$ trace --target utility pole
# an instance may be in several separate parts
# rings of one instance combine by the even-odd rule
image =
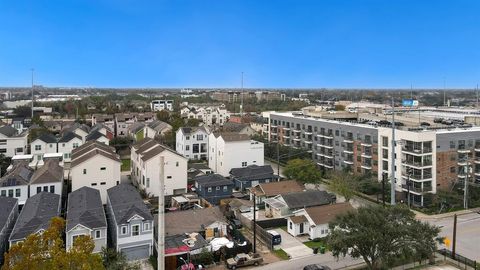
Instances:
[[[452,250],[452,259],[455,259],[456,247],[456,239],[457,223],[457,214],[454,214],[454,222],[453,229]]]
[[[468,209],[468,180],[469,166],[468,159],[467,157],[465,168],[465,172],[464,189],[464,209]]]
[[[280,160],[279,151],[280,145],[279,147],[279,142],[277,139],[277,175],[280,180]]]
[[[443,89],[444,87],[443,96],[443,101],[445,107],[446,105],[446,79],[447,78],[443,77]]]
[[[408,205],[409,209],[411,207],[410,202],[410,185],[411,187],[410,174],[412,173],[408,172],[407,184],[407,188],[408,192],[407,191],[408,197]]]
[[[244,72],[241,72],[241,98],[240,113],[241,120],[243,116],[243,111],[244,91],[243,87],[244,81]]]
[[[31,68],[31,96],[32,100],[31,107],[31,118],[33,121],[34,111],[34,68]]]
[[[392,148],[391,155],[391,203],[392,207],[396,203],[395,196],[395,188],[396,190],[395,183],[395,149],[396,145],[395,138],[395,111],[394,106],[395,106],[394,102],[394,98],[392,96],[392,138],[391,143],[392,145],[391,150]]]
[[[253,194],[253,199],[254,203],[253,208],[253,252],[256,253],[256,196],[257,195]]]
[[[164,189],[165,185],[164,180],[164,157],[161,156],[160,159],[160,186],[159,199],[158,222],[158,247],[157,254],[158,252],[157,261],[157,270],[165,270],[165,208]]]
[[[385,195],[386,197],[385,188],[385,182],[387,178],[387,173],[382,173],[382,195],[383,207],[385,208],[386,203],[385,202]]]

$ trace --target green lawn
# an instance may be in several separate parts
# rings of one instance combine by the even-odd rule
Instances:
[[[273,253],[275,255],[279,258],[283,260],[288,260],[289,258],[288,254],[282,249],[276,249],[278,250],[274,250]]]
[[[130,159],[124,159],[120,160],[122,161],[121,167],[121,171],[130,171]]]
[[[320,239],[317,241],[311,241],[303,242],[303,244],[304,244],[310,248],[314,248],[323,246],[326,247],[326,250],[329,250],[328,245],[326,243],[325,239]]]

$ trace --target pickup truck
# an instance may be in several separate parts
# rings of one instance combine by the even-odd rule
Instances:
[[[233,258],[228,259],[227,262],[227,268],[232,270],[241,267],[253,265],[257,266],[263,262],[263,259],[259,254],[255,253],[251,253],[247,254],[243,253],[239,253]]]

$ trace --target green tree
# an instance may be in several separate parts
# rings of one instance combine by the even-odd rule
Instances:
[[[13,109],[13,112],[16,116],[21,117],[31,117],[31,106],[29,105],[26,105],[22,106],[17,106],[17,107]]]
[[[165,110],[160,110],[162,111],[158,111],[156,115],[157,119],[158,120],[169,123],[170,116],[169,112]]]
[[[429,258],[436,249],[436,243],[435,239],[440,231],[438,227],[416,220],[414,213],[404,206],[397,206],[385,208],[375,205],[360,208],[356,211],[352,211],[346,214],[338,216],[328,225],[331,231],[328,240],[329,247],[335,257],[344,256],[348,254],[354,258],[362,258],[370,269],[382,269],[391,266],[394,261],[399,258],[403,258],[413,260],[417,260]]]
[[[11,158],[10,157],[6,157],[4,154],[0,154],[0,176],[2,176],[6,173],[6,169],[10,166],[11,162]]]
[[[284,174],[288,179],[295,180],[299,181],[303,183],[318,183],[321,179],[321,173],[316,167],[315,163],[313,161],[305,159],[293,159],[288,162],[284,170]]]
[[[332,191],[344,197],[347,202],[351,200],[355,194],[355,193],[358,188],[358,178],[352,174],[347,172],[334,172],[329,175],[329,186]]]
[[[101,256],[103,264],[106,270],[139,270],[141,267],[137,264],[129,264],[124,254],[120,252],[118,252],[114,249],[110,248],[106,248],[104,247],[101,252]]]
[[[62,238],[62,233],[65,226],[65,221],[61,218],[55,217],[51,220],[49,228],[42,233],[35,233],[28,236],[24,241],[14,244],[5,255],[5,261],[2,270],[17,270],[31,269],[50,270],[73,269],[97,270],[104,269],[101,258],[98,254],[93,254],[94,243],[90,236],[83,236],[76,239],[73,246],[69,251],[65,250],[64,244]]]

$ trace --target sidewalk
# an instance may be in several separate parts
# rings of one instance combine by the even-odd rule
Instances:
[[[411,211],[413,211],[416,215],[417,219],[425,220],[432,219],[440,219],[444,218],[453,217],[456,213],[457,215],[458,216],[465,215],[478,212],[480,211],[480,208],[471,208],[473,209],[462,210],[451,212],[433,215],[429,215],[412,209]]]

